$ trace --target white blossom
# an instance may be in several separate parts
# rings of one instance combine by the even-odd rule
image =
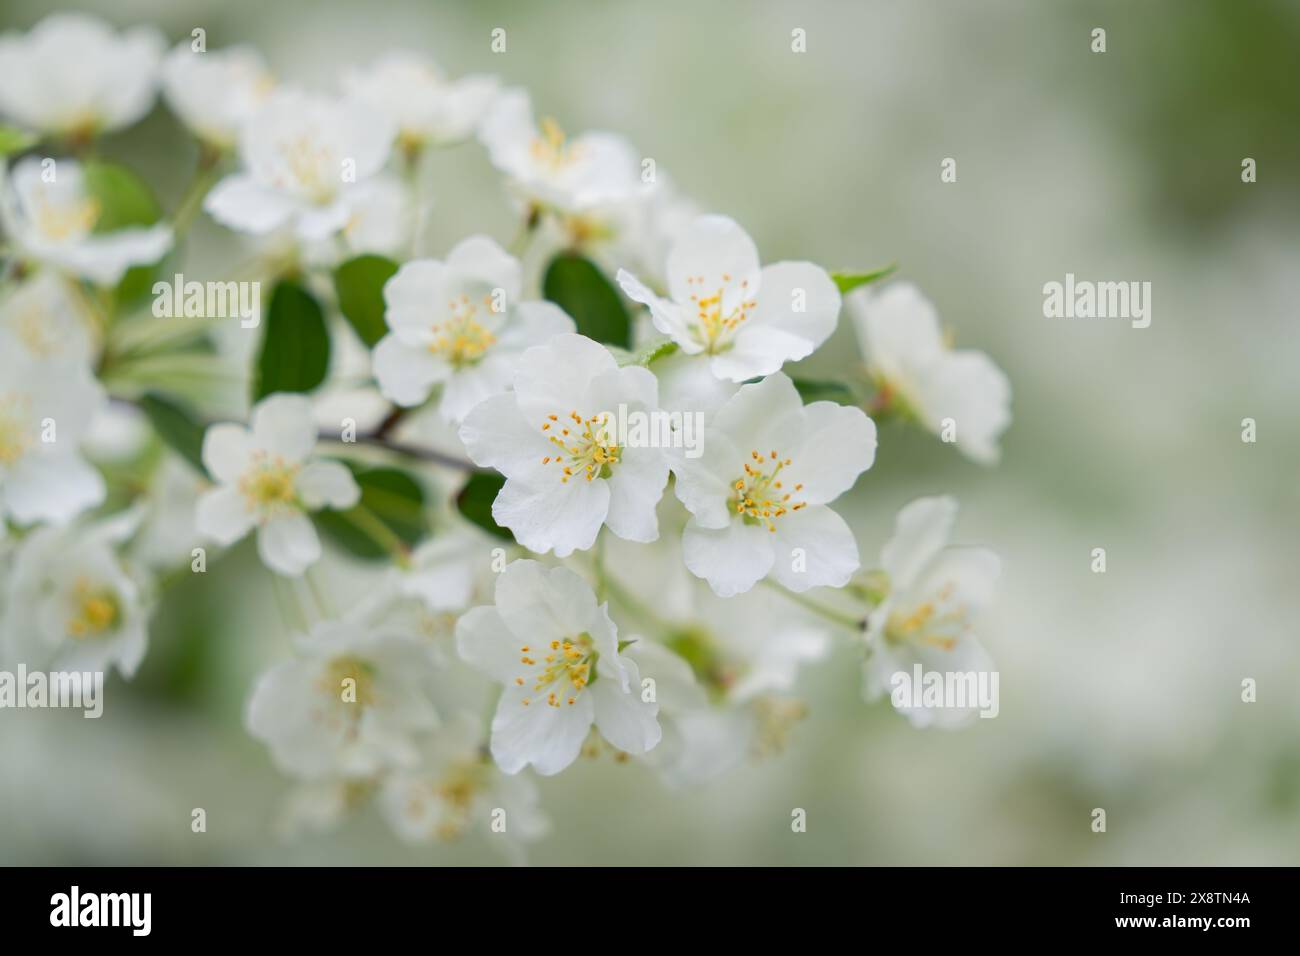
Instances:
[[[494,166],[506,174],[513,190],[520,198],[539,207],[566,213],[581,212],[603,204],[623,202],[635,196],[640,186],[637,156],[624,138],[610,133],[588,132],[569,141],[555,120],[548,118],[536,123],[527,93],[517,88],[500,93],[483,121],[479,133]]]
[[[384,396],[406,407],[424,402],[436,385],[441,387],[439,410],[446,420],[459,422],[480,402],[508,391],[523,351],[560,333],[573,332],[574,322],[555,305],[542,301],[520,301],[521,280],[519,263],[489,238],[475,235],[454,246],[445,261],[416,260],[405,263],[384,287],[385,318],[391,332],[376,346],[373,357],[374,372]]]
[[[761,268],[755,243],[739,225],[725,216],[700,216],[678,238],[667,258],[668,299],[658,296],[627,270],[620,270],[617,277],[626,295],[649,308],[656,329],[672,338],[686,355],[700,356],[717,378],[739,382],[778,371],[783,364],[807,357],[834,332],[840,307],[840,293],[827,272],[808,262],[778,262]]]
[[[33,361],[7,332],[0,330],[0,524],[6,516],[20,524],[47,521],[62,523],[102,502],[107,488],[100,473],[84,459],[80,450],[89,422],[106,400],[103,390],[83,362],[73,357]]]
[[[706,579],[717,595],[728,597],[748,590],[766,576],[796,592],[819,586],[843,586],[858,566],[858,550],[852,533],[841,517],[827,506],[850,487],[875,460],[876,427],[860,409],[819,401],[804,407],[790,379],[780,372],[758,383],[743,386],[717,412],[706,426],[700,458],[675,457],[676,494],[692,515],[683,535],[684,561],[693,574]]]
[[[462,141],[473,135],[497,93],[500,81],[494,76],[472,75],[450,82],[430,59],[420,54],[406,51],[393,51],[382,56],[367,67],[350,69],[344,73],[342,87],[347,96],[388,117],[397,128],[398,142],[406,150],[417,150],[427,144],[446,145]]]
[[[864,666],[864,695],[868,701],[890,694],[892,675],[901,672],[911,675],[915,665],[920,664],[924,672],[987,672],[993,669],[992,661],[974,631],[975,615],[990,603],[1001,566],[997,555],[984,548],[951,546],[949,542],[958,507],[951,497],[931,497],[914,500],[898,513],[894,535],[882,550],[881,567],[888,579],[888,595],[869,615],[868,641],[869,655]],[[971,720],[974,710],[907,706],[899,708],[915,726],[958,726]]]
[[[933,304],[911,283],[893,283],[878,291],[864,289],[850,297],[849,304],[869,371],[882,393],[882,404],[915,419],[930,431],[942,435],[945,419],[955,425],[955,445],[972,459],[983,464],[995,464],[999,457],[998,438],[1010,422],[1010,386],[1006,376],[983,351],[951,349],[944,339]]]
[[[82,13],[57,13],[44,18],[28,33],[8,32],[0,36],[0,111],[24,126],[47,134],[80,138],[125,127],[142,118],[151,109],[157,90],[159,65],[166,44],[162,34],[153,27],[134,27],[119,33],[101,19]]]
[[[162,65],[163,95],[169,106],[194,134],[211,146],[223,150],[235,147],[241,127],[267,101],[275,87],[275,82],[260,53],[250,46],[236,46],[214,51],[195,52],[189,42],[181,42],[168,54]]]
[[[242,232],[263,234],[288,226],[300,240],[315,241],[333,236],[345,227],[362,206],[364,184],[383,169],[389,157],[395,131],[389,119],[355,102],[336,100],[282,88],[241,127],[238,150],[244,170],[223,179],[205,199],[204,208],[221,224]]]
[[[288,774],[311,780],[334,776],[366,777],[387,769],[417,765],[420,735],[436,726],[437,716],[428,692],[433,666],[417,641],[406,636],[384,633],[345,619],[318,623],[298,644],[295,657],[272,667],[259,678],[248,703],[246,721],[250,733],[268,746],[277,765]]]
[[[68,671],[104,671],[114,666],[125,678],[133,676],[145,655],[149,607],[137,573],[118,553],[118,546],[135,530],[135,517],[129,514],[95,524],[40,528],[23,539],[14,556],[14,568],[4,600],[3,633],[8,636],[8,659],[24,662],[28,668]]]
[[[514,379],[514,391],[482,401],[465,419],[459,434],[474,463],[500,471],[507,479],[491,510],[497,523],[510,529],[520,544],[541,554],[552,550],[559,557],[590,548],[603,524],[619,537],[644,543],[658,537],[656,507],[668,479],[668,460],[663,450],[646,443],[619,442],[612,416],[620,412],[653,412],[657,407],[657,384],[652,373],[642,367],[619,367],[610,352],[598,343],[577,334],[564,334],[527,350],[519,360]]]
[[[658,704],[643,700],[638,665],[619,650],[617,630],[604,604],[598,606],[590,587],[568,568],[546,569],[534,560],[513,561],[498,578],[495,605],[475,608],[461,618],[456,630],[460,656],[504,687],[492,724],[491,753],[503,771],[512,775],[530,764],[542,775],[554,775],[569,766],[577,757],[593,725],[609,744],[629,754],[643,754],[659,743]]]
[[[71,159],[45,160],[29,155],[17,162],[4,182],[0,205],[0,219],[21,255],[49,265],[76,276],[107,286],[116,284],[131,266],[155,263],[172,247],[173,235],[170,226],[162,223],[147,227],[128,227],[105,233],[94,232],[103,212],[100,202],[88,191],[81,163]]]
[[[232,544],[256,527],[259,554],[268,568],[282,575],[299,576],[321,556],[320,540],[306,513],[326,507],[340,510],[352,507],[359,500],[360,490],[348,469],[340,463],[312,459],[317,436],[308,399],[299,395],[275,394],[260,402],[251,415],[251,428],[227,422],[208,427],[202,449],[203,464],[218,485],[198,498],[195,523],[200,532],[223,545]]]

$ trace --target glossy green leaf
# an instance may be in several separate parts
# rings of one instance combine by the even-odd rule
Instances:
[[[874,271],[858,273],[842,272],[832,272],[831,277],[842,295],[847,294],[857,288],[876,282],[889,276],[897,270],[897,264],[892,264],[886,267]]]
[[[847,384],[841,382],[828,380],[813,380],[796,378],[792,380],[802,400],[806,403],[818,401],[830,401],[845,405],[856,405],[860,403],[853,391]]]
[[[313,515],[316,524],[331,541],[355,556],[370,560],[390,558],[397,551],[413,547],[429,535],[430,530],[424,490],[412,476],[399,469],[388,467],[366,467],[345,461],[362,491],[358,505],[344,511],[321,510]]]
[[[334,283],[341,312],[365,344],[372,349],[389,330],[385,320],[384,284],[399,270],[397,263],[385,257],[374,255],[362,255],[342,263],[334,272]]]
[[[456,501],[457,508],[466,519],[493,534],[506,540],[513,541],[513,536],[509,530],[497,524],[492,515],[492,505],[505,482],[504,477],[494,472],[475,472],[457,496]]]
[[[550,262],[543,280],[543,296],[561,308],[574,319],[578,332],[596,341],[625,349],[631,345],[631,326],[629,314],[619,293],[597,266],[582,256],[571,253],[561,253]]]
[[[281,280],[273,291],[269,308],[262,322],[264,334],[257,361],[254,399],[258,400],[276,392],[305,392],[314,389],[324,380],[329,365],[330,343],[322,309],[316,299],[302,286],[293,280]]]
[[[206,474],[202,459],[202,449],[205,427],[191,411],[179,403],[155,393],[147,393],[139,400],[139,404],[159,438],[173,450],[179,454],[202,474]]]

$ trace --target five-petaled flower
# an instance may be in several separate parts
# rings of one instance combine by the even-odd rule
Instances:
[[[163,95],[168,105],[197,137],[214,149],[225,150],[235,147],[241,128],[269,98],[275,87],[275,82],[260,54],[250,46],[234,46],[222,50],[195,52],[187,42],[178,45],[167,56],[162,65]]]
[[[997,555],[985,548],[948,546],[958,506],[950,496],[919,498],[903,508],[897,516],[894,535],[881,551],[881,566],[888,584],[885,598],[870,614],[867,636],[869,655],[864,665],[864,695],[868,701],[890,694],[892,675],[901,672],[910,674],[917,663],[924,672],[988,672],[993,662],[972,629],[974,616],[990,603],[1001,566]],[[958,726],[972,719],[975,710],[899,706],[899,710],[916,726]]]
[[[559,558],[592,547],[602,524],[620,538],[644,543],[658,537],[656,508],[668,479],[668,459],[663,450],[645,443],[620,443],[616,419],[620,412],[653,413],[657,407],[657,385],[653,374],[641,367],[619,367],[608,349],[578,334],[562,334],[524,352],[516,369],[513,391],[481,402],[465,419],[459,434],[474,463],[500,471],[508,479],[492,505],[495,522],[510,529],[520,544],[541,554],[553,550]]]
[[[858,550],[851,530],[827,505],[852,486],[859,475],[873,464],[876,447],[876,426],[860,409],[822,401],[803,406],[793,383],[783,372],[743,387],[716,412],[706,429],[700,458],[675,457],[676,494],[692,515],[682,538],[686,566],[724,598],[747,591],[768,575],[792,591],[804,591],[817,586],[843,586],[858,566]]]
[[[224,178],[207,196],[203,207],[219,222],[238,231],[261,235],[289,225],[300,240],[323,240],[345,228],[362,203],[364,184],[383,169],[390,155],[395,130],[389,118],[353,101],[331,99],[285,89],[278,91],[242,126],[238,149],[245,170]]]
[[[1010,422],[1010,385],[1006,376],[985,353],[974,350],[952,350],[944,339],[934,307],[912,283],[894,283],[875,293],[865,288],[848,299],[869,371],[879,391],[877,401],[880,408],[914,419],[931,432],[942,433],[946,418],[955,426],[954,444],[972,459],[983,464],[995,464],[999,457],[998,438]]]
[[[674,340],[685,354],[702,356],[716,378],[739,382],[778,371],[784,363],[808,357],[835,329],[841,302],[838,288],[825,270],[808,262],[779,262],[760,268],[757,250],[750,236],[728,217],[712,215],[697,218],[676,241],[666,263],[669,299],[659,297],[625,269],[617,277],[626,295],[649,308],[656,329]]]
[[[119,282],[129,267],[157,262],[172,247],[173,233],[167,224],[119,228],[110,232],[96,232],[104,211],[100,202],[88,189],[82,165],[73,159],[43,159],[30,155],[19,161],[10,172],[0,200],[0,220],[23,256],[48,264],[65,272],[108,287]]]
[[[77,13],[60,13],[45,18],[27,34],[9,33],[0,36],[0,111],[26,126],[40,132],[83,141],[99,133],[119,129],[138,121],[148,112],[156,96],[159,65],[165,45],[163,34],[153,27],[134,27],[119,34],[99,18]]]
[[[252,410],[251,429],[228,422],[209,427],[204,437],[202,456],[204,465],[218,485],[200,496],[195,519],[198,530],[224,546],[234,543],[256,526],[259,553],[266,566],[281,575],[298,576],[321,557],[320,540],[306,512],[323,508],[348,509],[357,503],[361,492],[350,471],[340,462],[309,459],[318,438],[308,398],[278,393],[265,399]]]
[[[514,88],[500,93],[482,122],[479,133],[492,163],[509,177],[511,187],[521,199],[540,208],[570,215],[605,204],[627,201],[641,191],[637,157],[625,138],[609,133],[589,132],[570,140],[554,120],[547,118],[536,124],[527,92]]]
[[[342,86],[346,95],[389,117],[397,126],[398,145],[410,155],[426,145],[447,145],[462,141],[474,133],[497,93],[500,80],[490,75],[471,75],[451,82],[429,58],[413,52],[395,51],[383,56],[367,67],[350,69],[343,75]]]
[[[100,473],[82,458],[79,447],[94,413],[104,407],[106,400],[103,390],[79,356],[32,360],[9,332],[0,329],[0,538],[6,516],[23,525],[45,520],[63,524],[81,512],[104,501],[106,486]]]
[[[554,775],[575,761],[593,725],[609,744],[631,755],[646,753],[660,741],[657,703],[644,700],[637,664],[619,650],[617,630],[604,604],[598,606],[591,588],[569,568],[547,569],[536,561],[522,560],[511,563],[497,580],[494,606],[473,608],[458,621],[456,636],[461,657],[505,687],[492,722],[491,753],[502,770],[512,775],[530,764],[542,775]]]
[[[429,683],[434,667],[419,642],[409,636],[374,630],[345,619],[321,622],[297,643],[297,656],[274,666],[260,677],[248,703],[246,721],[251,735],[267,743],[278,766],[287,772],[306,779],[367,776],[386,769],[415,766],[419,758],[418,736],[436,727],[437,715],[429,699]]]
[[[478,236],[465,239],[452,249],[445,262],[419,259],[405,264],[384,286],[385,317],[391,332],[375,346],[373,369],[384,396],[405,407],[426,401],[435,385],[441,385],[439,411],[446,420],[459,422],[481,401],[509,390],[516,364],[524,350],[560,333],[573,332],[574,323],[558,306],[546,301],[518,301],[521,287],[520,264],[489,238]]]

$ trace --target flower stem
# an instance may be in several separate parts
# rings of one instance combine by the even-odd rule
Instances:
[[[864,629],[865,620],[823,605],[768,579],[763,579],[762,583],[788,599],[825,619],[858,633]]]

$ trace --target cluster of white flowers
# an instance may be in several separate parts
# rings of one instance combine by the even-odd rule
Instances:
[[[256,50],[186,40],[169,53],[155,30],[116,31],[86,15],[53,15],[27,33],[0,36],[0,107],[19,146],[0,176],[0,214],[6,245],[0,312],[0,535],[3,659],[135,672],[145,653],[148,616],[165,570],[205,571],[208,546],[230,547],[254,530],[260,560],[275,576],[302,578],[332,549],[359,582],[341,614],[326,612],[252,688],[246,723],[282,770],[299,781],[286,818],[292,828],[330,826],[371,797],[400,838],[417,842],[480,828],[516,847],[547,832],[533,773],[556,775],[583,755],[642,760],[674,785],[686,785],[783,748],[809,705],[797,696],[799,672],[844,639],[861,647],[866,698],[887,694],[898,670],[989,670],[973,616],[989,602],[999,563],[990,551],[948,547],[957,506],[950,497],[922,498],[904,507],[878,563],[865,566],[840,502],[876,461],[878,420],[920,424],[980,463],[994,463],[1009,416],[1008,380],[983,353],[949,349],[931,304],[911,285],[837,274],[804,260],[762,264],[754,241],[733,218],[701,212],[621,136],[599,131],[568,138],[552,119],[536,120],[528,93],[483,75],[450,80],[424,55],[401,51],[344,72],[336,92],[301,90],[274,80]],[[159,94],[198,146],[192,210],[259,241],[258,279],[290,290],[324,312],[335,353],[330,382],[266,379],[242,409],[214,398],[186,437],[182,405],[157,404],[174,380],[146,374],[195,340],[148,319],[124,292],[129,273],[157,266],[193,218],[115,214],[122,178],[77,157],[98,134],[127,128],[151,111]],[[522,222],[509,251],[487,236],[468,236],[439,257],[417,257],[410,243],[424,157],[477,138]],[[865,355],[839,401],[809,401],[795,365],[831,339],[847,305]],[[349,264],[387,269],[368,291],[372,326],[359,328],[341,290]],[[307,324],[264,324],[263,334],[308,368]],[[459,462],[461,490],[443,508],[433,502],[435,470]],[[952,726],[971,716],[894,702],[916,725]],[[550,272],[577,266],[588,289],[575,297]],[[209,349],[247,377],[251,349]],[[147,419],[157,433],[143,453],[131,429]],[[387,499],[415,504],[402,519],[386,520]],[[98,447],[119,429],[127,450]],[[341,392],[349,366],[362,385]],[[356,418],[372,423],[355,443]]]

